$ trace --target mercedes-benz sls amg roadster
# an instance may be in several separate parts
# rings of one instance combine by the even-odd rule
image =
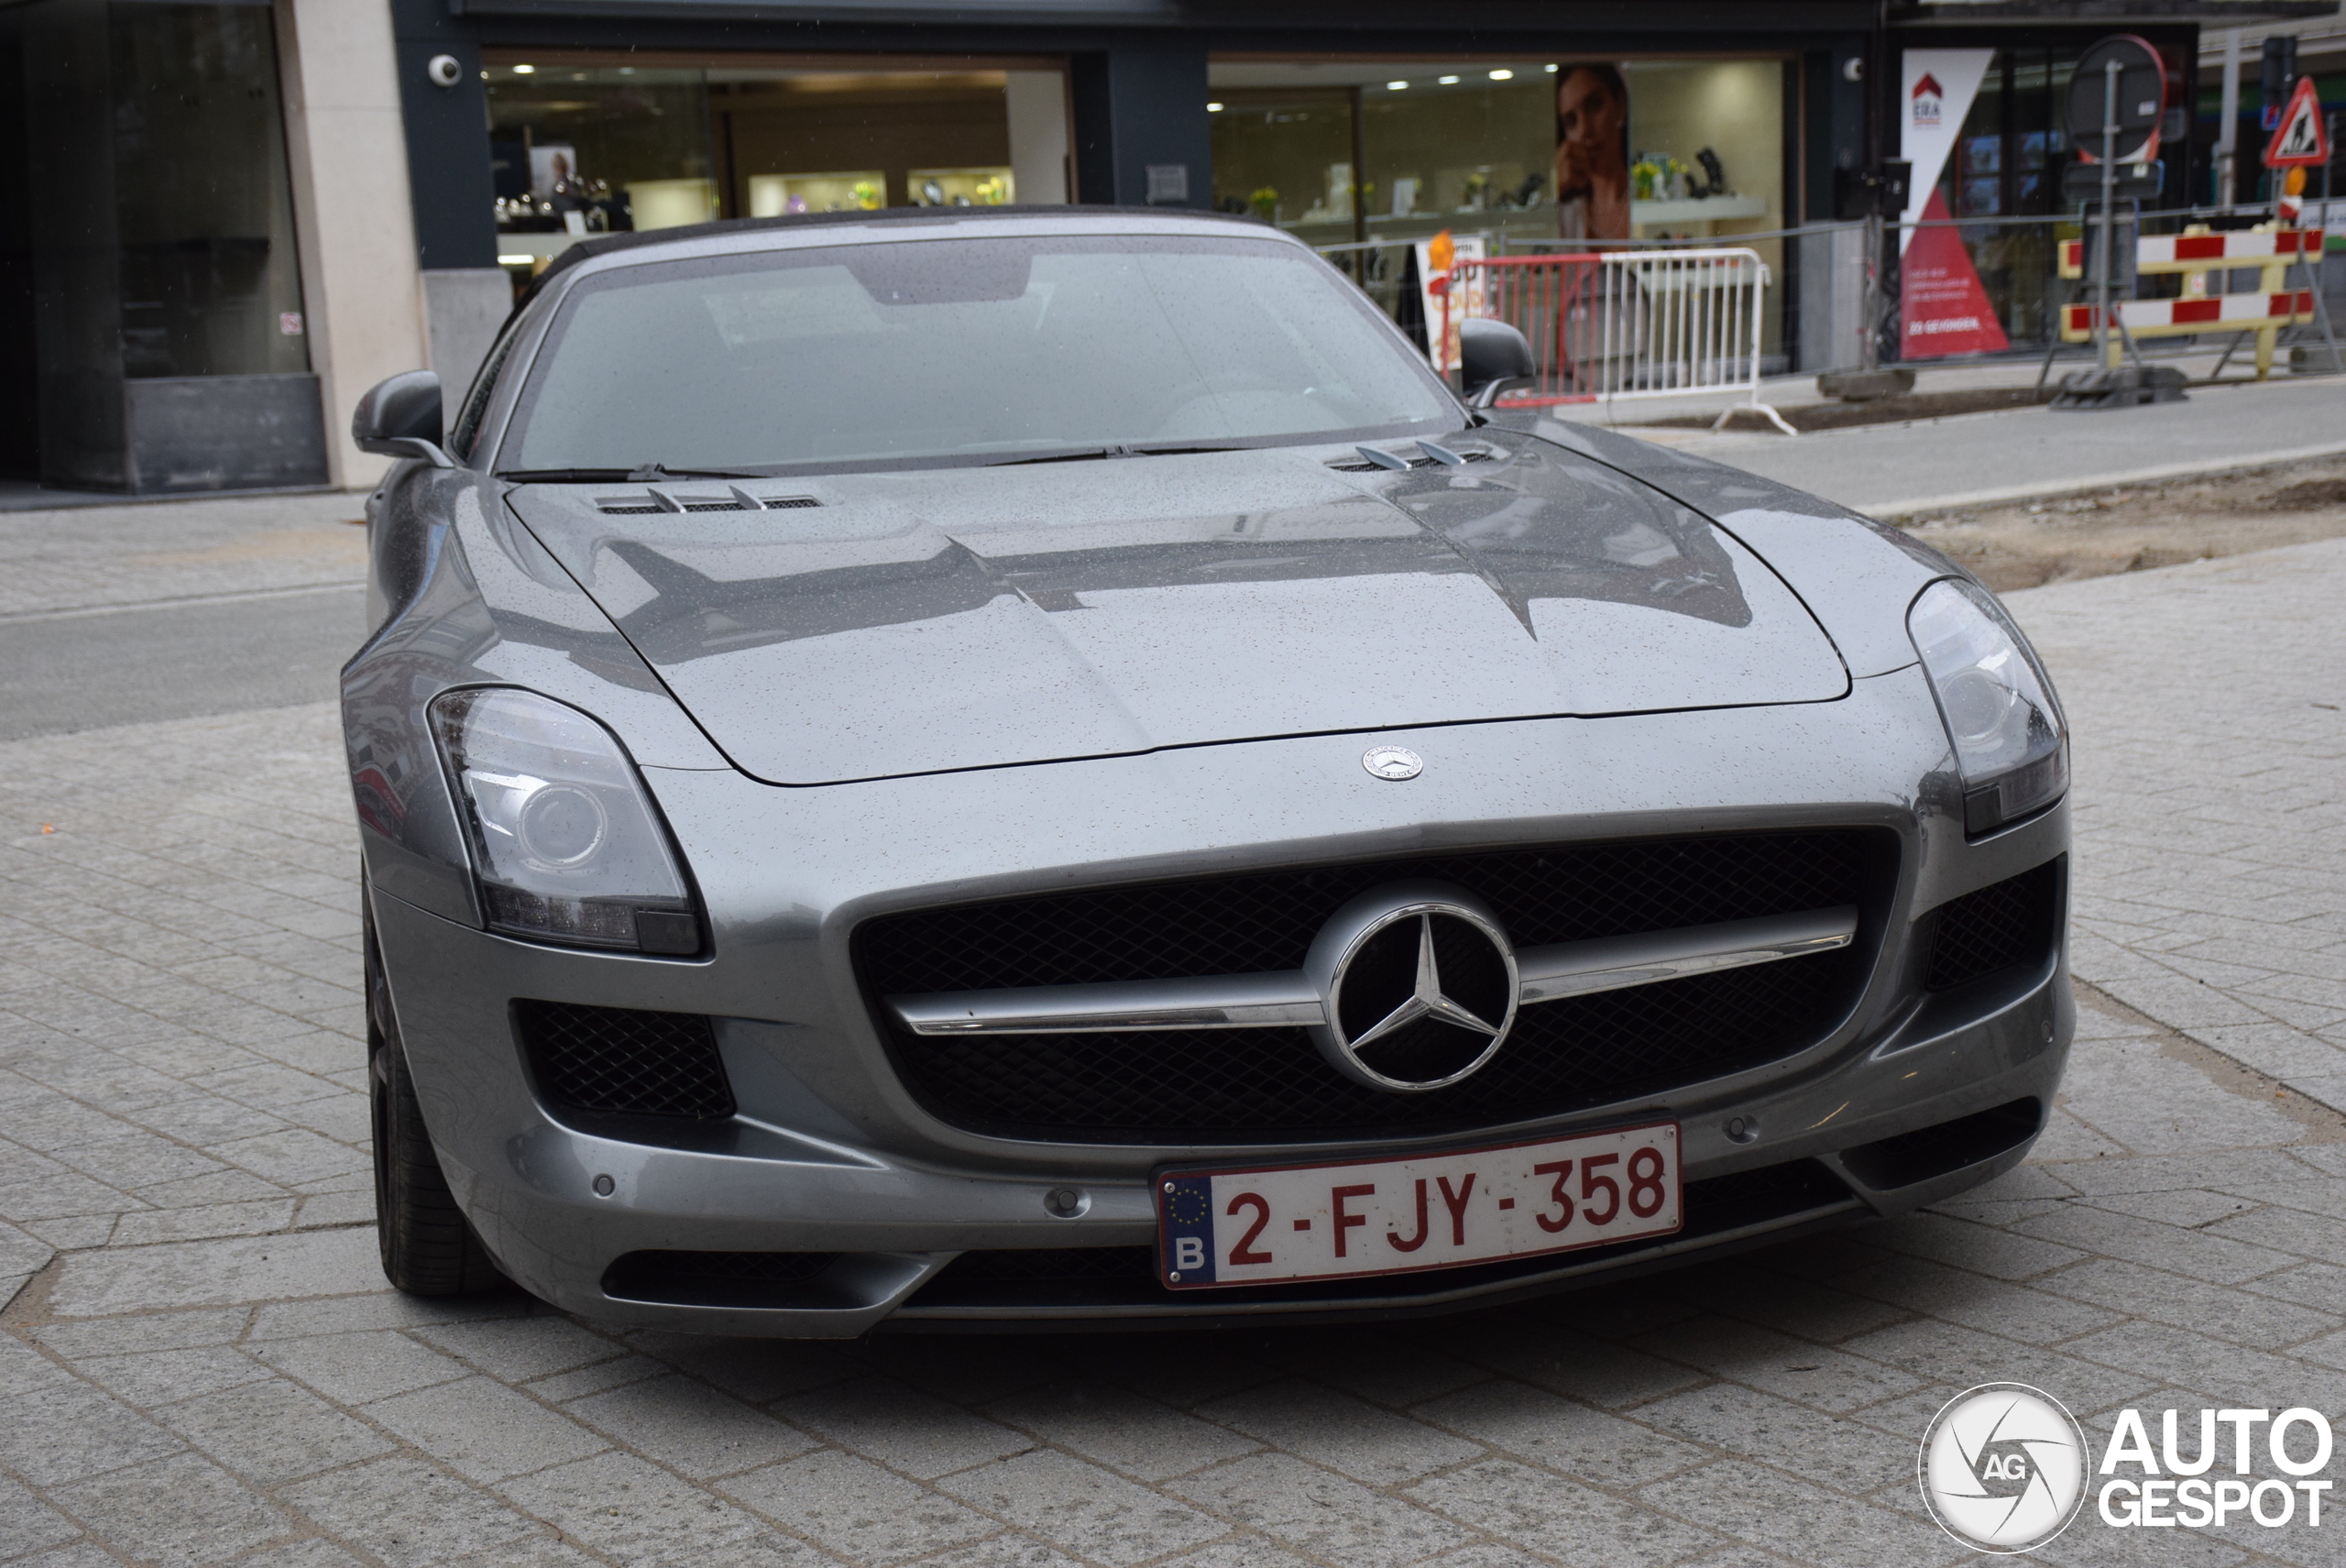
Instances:
[[[371,630],[341,682],[362,842],[378,1221],[390,1280],[427,1295],[513,1283],[586,1317],[727,1333],[836,1338],[888,1327],[1257,1322],[1473,1308],[1915,1209],[2019,1163],[2048,1114],[2073,1026],[2065,959],[2067,735],[2045,672],[1994,597],[1939,554],[1839,505],[1530,405],[1540,357],[1512,325],[1467,322],[1453,383],[1352,282],[1296,240],[1255,222],[1163,211],[1068,208],[845,214],[598,237],[574,246],[532,286],[448,424],[432,375],[394,377],[357,409],[356,441],[399,458],[370,504]]]

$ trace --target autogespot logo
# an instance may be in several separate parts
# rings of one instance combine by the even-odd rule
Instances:
[[[2083,1431],[2064,1406],[2037,1388],[2012,1383],[1990,1383],[1967,1390],[1943,1407],[1924,1434],[1917,1464],[1923,1497],[1934,1519],[1957,1540],[1979,1551],[2005,1554],[2029,1552],[2057,1537],[2075,1519],[2084,1499],[2089,1458]]]

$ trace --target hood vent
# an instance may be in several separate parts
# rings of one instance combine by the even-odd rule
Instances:
[[[817,507],[822,504],[817,498],[803,496],[760,498],[734,487],[727,496],[679,496],[656,488],[641,495],[597,497],[593,504],[602,515],[645,516],[673,513],[749,511]]]
[[[1398,454],[1389,454],[1395,460],[1392,464],[1365,461],[1332,461],[1327,466],[1337,472],[1353,473],[1372,473],[1389,470],[1396,471],[1404,466],[1409,469],[1421,469],[1444,466],[1442,460],[1431,455],[1423,455],[1404,459]],[[1456,454],[1464,465],[1499,461],[1498,455],[1484,449],[1468,449]]]

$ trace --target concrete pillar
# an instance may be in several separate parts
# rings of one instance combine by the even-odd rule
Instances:
[[[1088,204],[1156,204],[1204,208],[1211,205],[1212,183],[1206,52],[1202,40],[1188,37],[1143,35],[1118,40],[1105,53],[1075,55],[1070,61],[1078,200]]]
[[[312,368],[321,379],[332,481],[344,488],[367,489],[378,480],[389,460],[358,452],[348,438],[349,413],[365,389],[388,376],[423,366],[428,357],[411,211],[391,20],[385,0],[274,0],[289,154]]]
[[[1070,200],[1069,115],[1064,74],[1056,71],[1011,71],[1006,72],[1006,104],[1014,198],[1019,204],[1058,204]]]

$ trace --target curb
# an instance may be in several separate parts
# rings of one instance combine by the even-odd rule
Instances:
[[[1958,510],[2160,481],[2242,471],[2346,455],[2346,441],[2265,453],[2150,466],[2070,478],[2054,482],[2011,486],[1924,499],[1911,499],[1851,508],[1878,520],[1888,521],[1931,512]]]

